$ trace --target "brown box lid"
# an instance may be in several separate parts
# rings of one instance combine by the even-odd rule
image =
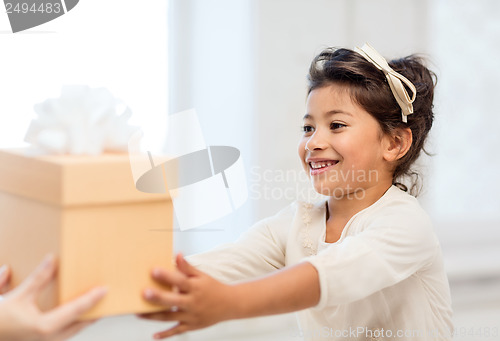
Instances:
[[[29,149],[5,149],[0,151],[0,190],[9,193],[55,205],[64,206],[97,205],[128,202],[166,200],[170,199],[169,193],[144,193],[136,189],[131,169],[128,153],[109,153],[95,156],[81,155],[30,155]]]

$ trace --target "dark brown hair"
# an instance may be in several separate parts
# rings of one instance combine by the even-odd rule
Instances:
[[[308,77],[309,83],[308,93],[318,88],[332,84],[338,84],[344,86],[349,92],[353,101],[362,107],[378,121],[383,133],[390,134],[398,128],[411,128],[413,141],[409,150],[398,162],[393,173],[393,183],[407,190],[407,187],[400,182],[403,178],[408,177],[413,180],[410,186],[412,194],[418,194],[418,173],[410,169],[424,148],[424,144],[433,122],[433,99],[434,89],[437,79],[434,73],[426,67],[423,58],[413,55],[404,58],[388,61],[390,67],[410,80],[416,88],[417,93],[413,106],[414,113],[407,117],[407,124],[402,121],[401,109],[393,95],[383,72],[355,51],[342,48],[328,48],[315,57],[311,64]],[[411,90],[407,89],[407,90],[411,97]]]

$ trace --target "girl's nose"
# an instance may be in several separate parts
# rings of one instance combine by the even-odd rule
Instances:
[[[317,150],[321,150],[326,148],[327,141],[326,140],[319,131],[315,131],[309,138],[306,143],[305,145],[305,149],[309,151]]]

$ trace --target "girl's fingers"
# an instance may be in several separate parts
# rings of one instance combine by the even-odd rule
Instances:
[[[165,314],[167,314],[167,312],[156,312],[152,313],[147,313],[137,314],[136,316],[139,318],[143,319],[160,321],[164,321],[163,316]]]
[[[107,289],[103,287],[98,287],[77,298],[72,301],[50,311],[45,315],[46,323],[54,328],[54,330],[60,330],[71,324],[80,316],[92,308],[104,297],[107,292]]]
[[[143,297],[148,301],[154,304],[166,307],[168,308],[175,307],[182,310],[186,308],[186,300],[182,294],[169,291],[161,291],[151,288],[147,288],[143,293]]]
[[[176,258],[177,268],[178,266],[179,271],[180,271],[187,276],[194,276],[199,274],[200,272],[194,267],[186,261],[182,254],[179,253]]]
[[[167,271],[159,268],[155,268],[152,273],[152,277],[159,283],[168,286],[178,287],[181,292],[189,292],[189,285],[188,278],[182,273],[178,271]]]
[[[172,328],[165,331],[160,332],[156,333],[153,335],[154,339],[161,339],[170,337],[176,335],[181,334],[189,330],[189,326],[183,323],[180,323],[178,324]]]
[[[17,294],[24,296],[25,295],[31,296],[30,298],[35,298],[41,289],[42,289],[54,278],[56,266],[55,265],[55,260],[53,255],[49,253],[44,259],[30,275],[30,276],[23,281],[16,290]]]
[[[185,321],[189,318],[189,314],[181,311],[162,311],[164,312],[159,312],[143,314],[137,315],[141,318],[150,320],[163,321]]]

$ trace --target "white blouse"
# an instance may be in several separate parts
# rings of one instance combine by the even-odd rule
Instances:
[[[318,306],[298,312],[300,326],[305,340],[451,340],[452,322],[451,300],[448,282],[443,266],[441,250],[430,220],[414,197],[393,186],[377,202],[353,216],[346,225],[339,240],[334,243],[326,243],[326,201],[315,204],[296,202],[284,209],[274,216],[258,222],[235,243],[227,244],[205,253],[189,257],[189,261],[203,271],[223,282],[227,283],[251,279],[268,274],[278,269],[305,261],[310,263],[318,270],[321,292]]]

